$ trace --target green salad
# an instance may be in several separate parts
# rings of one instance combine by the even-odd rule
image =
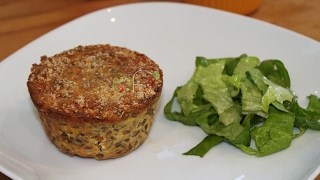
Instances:
[[[228,58],[208,59],[204,57],[196,57],[196,67],[194,72],[189,81],[184,85],[176,88],[171,99],[164,108],[164,113],[167,119],[173,121],[177,121],[188,126],[200,126],[207,134],[204,140],[183,155],[194,155],[202,157],[214,146],[218,145],[222,142],[226,142],[240,149],[245,153],[258,156],[258,157],[272,154],[289,147],[293,139],[303,135],[308,128],[316,130],[320,130],[320,100],[317,96],[312,94],[308,96],[309,102],[308,106],[305,108],[300,107],[297,101],[297,96],[290,88],[290,78],[288,72],[283,63],[279,60],[267,60],[261,61],[256,57],[244,55],[234,58]],[[180,106],[181,111],[172,111],[172,106],[175,98]],[[294,132],[294,128],[300,129]],[[252,141],[254,141],[254,145],[250,145]]]

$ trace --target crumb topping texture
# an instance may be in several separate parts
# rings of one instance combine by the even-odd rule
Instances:
[[[91,45],[89,46],[79,46],[51,57],[41,56],[41,64],[33,64],[27,84],[34,103],[39,109],[45,108],[48,110],[72,116],[94,118],[101,121],[105,121],[116,122],[125,119],[138,113],[149,106],[161,91],[163,83],[162,71],[156,63],[143,54],[121,47],[106,45]]]

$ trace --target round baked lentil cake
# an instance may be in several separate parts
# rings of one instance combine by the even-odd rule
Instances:
[[[104,159],[117,158],[128,154],[141,145],[147,137],[153,122],[156,106],[162,92],[163,80],[163,75],[162,71],[157,64],[145,55],[123,47],[99,44],[95,45],[81,46],[62,52],[51,57],[42,56],[40,64],[33,64],[31,70],[27,83],[28,90],[32,101],[37,110],[41,121],[48,137],[59,150],[71,156],[75,155],[83,157],[91,157],[97,159]]]

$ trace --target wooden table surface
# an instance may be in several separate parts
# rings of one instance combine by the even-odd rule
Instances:
[[[137,2],[145,2],[148,0],[0,0],[0,62],[19,49],[37,38],[67,22],[85,14],[99,9],[122,4]],[[280,26],[304,35],[320,42],[320,0],[264,0],[260,8],[256,11],[248,16]],[[6,180],[10,178],[0,173],[0,180]],[[174,2],[182,2],[182,0],[171,0]],[[320,180],[320,175],[315,179]]]

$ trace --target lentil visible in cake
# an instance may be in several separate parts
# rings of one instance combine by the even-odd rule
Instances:
[[[40,64],[33,64],[27,84],[31,98],[38,111],[46,132],[51,141],[62,151],[70,155],[78,155],[84,157],[93,157],[97,159],[106,159],[119,157],[129,153],[140,145],[146,137],[149,131],[151,126],[156,105],[161,94],[163,82],[163,77],[162,72],[158,65],[149,58],[143,54],[121,47],[106,45],[92,45],[88,46],[79,46],[73,49],[68,50],[50,57],[42,56]]]

